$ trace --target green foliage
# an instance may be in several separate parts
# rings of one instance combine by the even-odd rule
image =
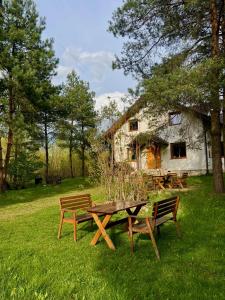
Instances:
[[[51,83],[52,76],[55,76],[55,71],[58,61],[54,56],[53,45],[53,40],[47,39],[42,39],[42,34],[45,27],[45,21],[39,17],[35,4],[32,0],[11,0],[4,1],[4,5],[0,10],[0,70],[1,74],[0,81],[0,104],[4,105],[0,122],[0,138],[5,138],[9,141],[6,146],[5,152],[1,151],[1,164],[0,189],[3,190],[7,180],[9,163],[11,158],[11,154],[18,132],[23,130],[35,139],[39,133],[36,125],[38,113],[44,107],[43,102],[48,100],[49,96],[55,89]],[[24,178],[27,176],[20,174]],[[28,174],[31,171],[27,170]]]
[[[58,137],[60,141],[60,145],[64,147],[68,147],[70,150],[70,156],[73,150],[79,153],[82,160],[82,172],[84,176],[84,159],[85,161],[84,153],[90,146],[90,142],[89,140],[96,125],[97,120],[97,116],[94,107],[94,93],[90,91],[88,83],[85,82],[79,78],[75,71],[72,71],[67,77],[67,81],[63,88],[62,98],[61,96],[62,109],[65,113],[65,118],[59,122],[59,130]]]
[[[101,125],[103,128],[107,127],[111,127],[116,120],[118,120],[121,115],[122,115],[115,100],[111,100],[109,97],[109,102],[101,108],[100,115],[100,119]]]
[[[197,61],[203,56],[207,55],[210,51],[210,43],[209,28],[210,24],[209,1],[204,1],[198,0],[194,1],[190,0],[186,1],[174,1],[170,0],[166,1],[154,0],[143,1],[137,0],[126,0],[114,13],[108,30],[113,33],[115,37],[121,37],[126,38],[123,47],[121,58],[117,57],[114,63],[114,68],[122,68],[126,74],[131,72],[135,76],[143,78],[149,78],[152,73],[151,68],[156,61],[162,62],[162,58],[171,54],[181,54],[187,57],[193,61]]]
[[[52,48],[53,40],[42,40],[42,33],[45,28],[45,24],[44,20],[39,18],[34,2],[30,0],[27,1],[23,0],[9,0],[4,3],[4,8],[0,12],[0,21],[2,25],[0,31],[0,69],[2,70],[3,76],[0,80],[0,85],[4,86],[8,91],[13,89],[12,93],[15,103],[20,105],[20,110],[27,112],[33,105],[36,106],[41,98],[43,92],[50,83],[51,76],[55,75],[55,69],[57,61],[54,56],[54,52]]]
[[[42,163],[38,160],[38,157],[31,152],[31,153],[25,150],[23,151],[25,152],[20,152],[16,158],[11,159],[9,166],[8,174],[12,179],[11,183],[10,181],[10,186],[17,189],[20,188],[25,188],[28,183],[35,178],[35,175],[40,168],[42,167]]]
[[[215,85],[222,87],[224,84],[223,72],[220,72],[220,76],[216,82],[212,77],[215,70],[220,68],[223,69],[225,65],[224,59],[216,60],[210,58],[205,60],[191,68],[180,67],[178,66],[171,68],[167,68],[167,64],[155,66],[153,76],[149,79],[143,81],[143,85],[146,99],[148,102],[151,109],[155,108],[158,113],[163,113],[166,111],[173,109],[197,107],[201,112],[209,113],[213,105],[217,106],[218,104],[213,98],[212,100],[211,90],[215,88]]]

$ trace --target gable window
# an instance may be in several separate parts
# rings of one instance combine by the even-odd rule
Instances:
[[[179,112],[172,112],[174,113],[169,113],[169,124],[170,126],[174,125],[178,125],[181,124],[181,113]]]
[[[186,143],[184,142],[180,143],[174,143],[170,144],[171,154],[171,159],[175,159],[186,158]]]
[[[137,131],[138,129],[138,120],[134,119],[132,120],[130,120],[129,123],[129,131]]]

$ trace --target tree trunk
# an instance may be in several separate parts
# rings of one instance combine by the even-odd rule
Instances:
[[[15,139],[14,146],[15,152],[14,159],[15,163],[17,163],[18,155],[18,141],[19,140]],[[13,180],[14,186],[16,189],[18,186],[18,168],[13,176]]]
[[[225,0],[223,0],[222,3],[222,10],[221,8],[222,14],[222,23],[221,27],[222,31],[222,39],[223,43],[222,54],[224,58],[225,56]],[[225,85],[224,83],[223,90],[223,140],[224,164],[224,171],[225,169]]]
[[[217,193],[223,193],[224,191],[224,184],[222,168],[221,153],[221,129],[219,119],[220,111],[212,111],[211,114],[211,130],[212,148],[212,152],[213,172],[213,181],[214,191]]]
[[[70,143],[69,150],[69,158],[70,168],[71,178],[74,178],[73,168],[73,164],[72,151],[73,150],[71,146],[71,145]]]
[[[82,168],[82,177],[86,176],[85,175],[85,142],[84,131],[84,127],[82,122],[81,129],[83,142],[82,140],[81,151]]]
[[[9,88],[9,118],[8,127],[9,125],[8,134],[6,150],[6,153],[4,162],[4,166],[2,162],[2,173],[0,181],[0,185],[1,185],[0,189],[2,190],[6,190],[7,188],[7,184],[6,179],[7,177],[8,167],[11,155],[11,151],[13,143],[13,132],[12,128],[13,122],[13,115],[15,111],[14,105],[13,94],[12,88]],[[3,156],[1,159],[2,159],[3,162]]]
[[[225,169],[225,86],[223,89],[223,145],[224,161],[224,171]]]
[[[49,154],[48,137],[48,131],[47,122],[47,118],[45,118],[44,127],[44,132],[45,148],[45,182],[48,183],[49,171]]]
[[[82,167],[82,177],[86,176],[85,175],[85,147],[83,144],[81,148],[81,153]]]
[[[4,179],[4,174],[3,159],[3,152],[2,143],[2,139],[0,136],[0,192],[4,192],[6,187],[6,183]]]
[[[221,138],[220,115],[220,106],[218,78],[219,78],[219,71],[217,67],[213,73],[214,77],[211,83],[211,94],[213,106],[211,113],[211,128],[212,150],[213,176],[213,180],[214,190],[217,193],[224,193],[224,184],[222,168],[221,153]],[[211,54],[214,59],[218,59],[220,54],[219,45],[219,33],[218,26],[219,26],[217,9],[216,0],[210,0],[211,27],[212,34],[211,41]]]
[[[73,127],[74,121],[72,120],[71,124],[71,128],[69,140],[69,158],[70,170],[71,178],[74,178],[73,165],[73,159],[72,155],[73,151]]]

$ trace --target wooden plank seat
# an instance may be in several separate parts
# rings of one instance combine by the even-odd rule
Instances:
[[[79,195],[60,198],[60,221],[58,233],[58,238],[62,237],[61,236],[62,226],[65,223],[69,223],[73,224],[74,228],[74,238],[75,242],[77,239],[77,235],[76,231],[77,229],[77,225],[82,222],[91,221],[91,224],[93,224],[93,218],[91,214],[87,212],[87,208],[88,209],[95,206],[96,205],[92,202],[90,194],[82,194],[84,195]],[[68,217],[64,215],[66,214],[70,214],[70,216]],[[103,214],[99,214],[99,216],[101,215],[105,215]]]
[[[133,254],[134,248],[133,237],[133,233],[144,233],[149,235],[153,245],[157,258],[160,259],[160,255],[158,249],[153,233],[157,229],[158,234],[160,231],[160,226],[165,223],[171,220],[175,223],[178,236],[180,236],[180,232],[179,225],[177,221],[177,212],[180,200],[178,196],[175,196],[170,198],[158,201],[154,203],[152,213],[152,217],[140,218],[136,216],[128,216],[129,230],[129,234],[131,245],[131,250]]]

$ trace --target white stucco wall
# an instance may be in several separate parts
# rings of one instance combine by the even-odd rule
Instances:
[[[168,146],[161,146],[161,169],[165,171],[174,171],[182,173],[184,170],[194,174],[205,173],[206,171],[206,164],[205,149],[203,125],[201,119],[191,112],[182,112],[182,121],[180,125],[169,126],[168,119],[168,114],[166,114],[157,121],[150,120],[150,117],[145,115],[144,110],[141,110],[140,112],[123,124],[119,130],[115,133],[114,140],[114,149],[115,161],[119,162],[122,161],[128,161],[127,151],[128,145],[135,136],[140,133],[154,130],[157,123],[157,126],[163,125],[163,127],[158,133],[158,135],[168,142]],[[170,143],[175,143],[178,142],[186,142],[186,158],[174,159],[171,158]],[[144,149],[140,154],[140,168],[149,171],[147,164],[147,153]],[[131,119],[138,119],[138,131],[129,131],[129,121]],[[135,161],[131,162],[130,163],[134,169],[138,166]],[[211,158],[208,158],[209,163],[209,167],[211,170]]]

